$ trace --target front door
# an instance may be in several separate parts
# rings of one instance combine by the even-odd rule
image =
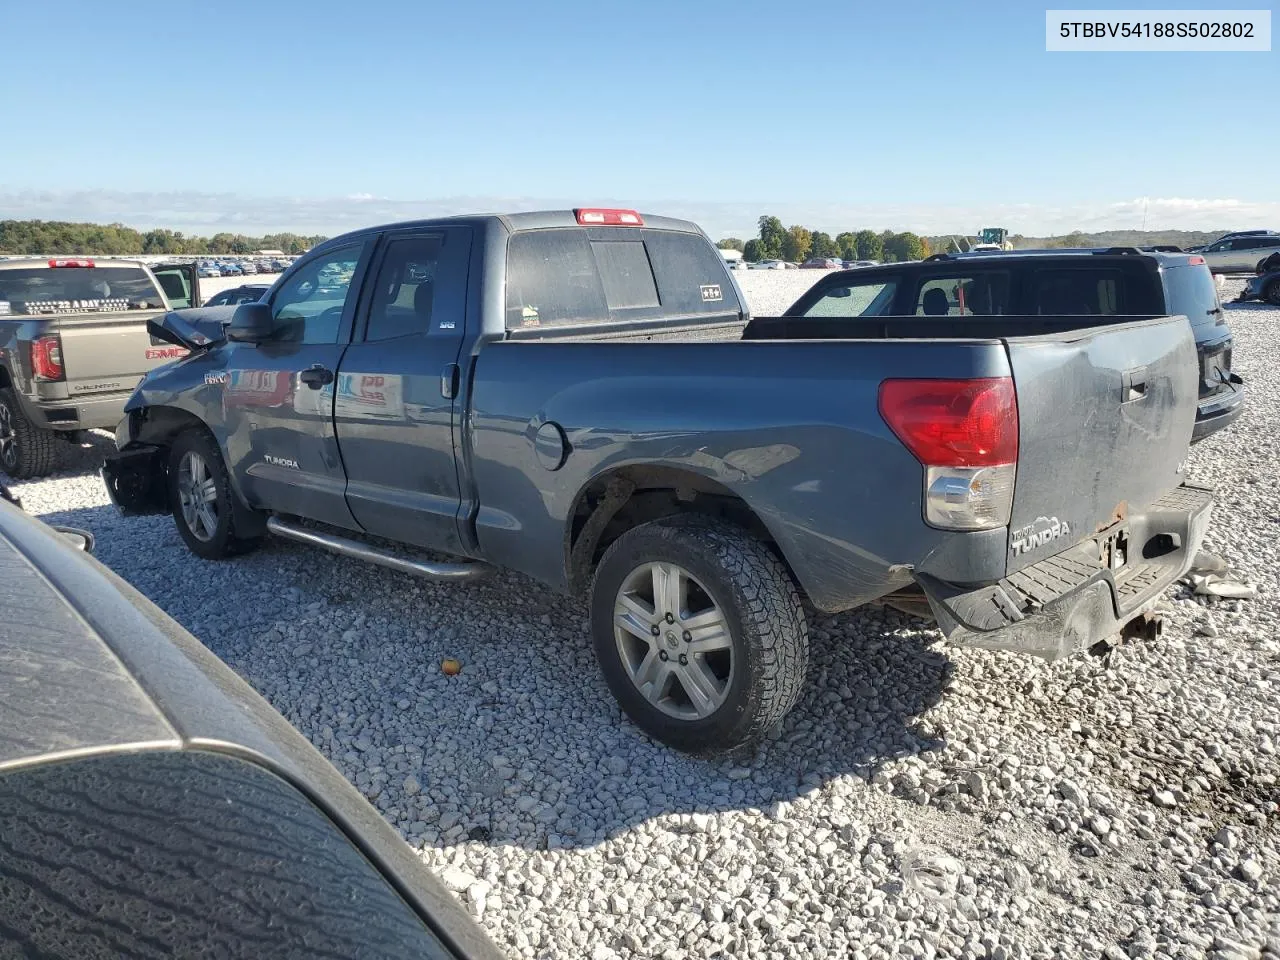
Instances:
[[[345,502],[345,476],[333,425],[334,384],[342,355],[349,343],[358,291],[372,243],[364,240],[320,253],[290,273],[269,300],[276,327],[275,337],[262,343],[235,343],[229,358],[223,397],[230,464],[242,480],[245,496],[253,507],[297,515],[351,529],[360,529]]]
[[[460,499],[455,459],[459,399],[455,399],[459,353],[466,329],[466,303],[471,231],[469,227],[451,226],[388,234],[370,276],[375,277],[363,299],[356,335],[339,367],[335,411],[338,441],[346,468],[348,505],[357,522],[370,533],[447,552],[461,552],[457,521]]]

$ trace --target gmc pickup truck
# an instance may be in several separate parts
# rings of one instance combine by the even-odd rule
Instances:
[[[167,264],[153,269],[135,260],[76,258],[18,258],[0,261],[0,468],[15,479],[43,476],[56,468],[59,440],[76,440],[85,429],[112,428],[120,421],[124,404],[146,371],[185,353],[185,348],[150,338],[146,322],[173,309],[199,306],[198,280],[191,264]]]
[[[1212,495],[1182,477],[1197,407],[1196,345],[1185,316],[1012,316],[973,319],[960,334],[924,316],[834,321],[827,339],[762,339],[736,283],[708,238],[695,224],[618,209],[572,211],[464,217],[369,228],[325,242],[290,267],[262,302],[168,314],[151,329],[191,353],[147,375],[128,404],[102,475],[112,500],[127,514],[172,512],[180,537],[198,557],[218,559],[252,548],[270,533],[423,576],[464,581],[501,567],[523,572],[554,592],[588,595],[595,651],[607,685],[642,730],[679,749],[716,753],[764,735],[797,701],[807,667],[806,602],[829,613],[896,597],[926,601],[951,642],[1060,657],[1150,625],[1145,616],[1166,586],[1186,571],[1209,523]],[[450,555],[446,562],[378,545],[365,536]]]

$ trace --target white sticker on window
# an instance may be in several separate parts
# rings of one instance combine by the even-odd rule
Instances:
[[[0,301],[0,315],[9,315],[11,312],[10,301]]]
[[[702,302],[713,302],[723,300],[721,288],[719,284],[709,284],[700,286]]]

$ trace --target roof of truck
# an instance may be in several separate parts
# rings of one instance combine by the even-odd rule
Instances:
[[[332,238],[317,246],[329,247],[337,242],[372,233],[449,225],[475,225],[498,222],[509,232],[585,226],[578,222],[575,209],[468,214],[408,221],[386,223],[357,229]],[[643,228],[703,234],[699,226],[691,221],[644,213],[640,213]],[[615,228],[624,231],[635,227],[619,225]]]

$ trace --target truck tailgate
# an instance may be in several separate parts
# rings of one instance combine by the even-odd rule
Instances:
[[[56,331],[61,337],[63,363],[69,396],[131,391],[146,371],[187,353],[184,349],[167,344],[153,344],[146,325],[148,319],[163,317],[165,311],[132,311],[126,315],[94,314],[57,318]]]
[[[1019,421],[1019,454],[1009,534],[1008,572],[1013,572],[1122,521],[1130,510],[1142,509],[1179,484],[1196,416],[1199,374],[1194,337],[1185,317],[1171,317],[1083,330],[1067,340],[1061,335],[1007,339],[1006,344],[1017,393]]]

